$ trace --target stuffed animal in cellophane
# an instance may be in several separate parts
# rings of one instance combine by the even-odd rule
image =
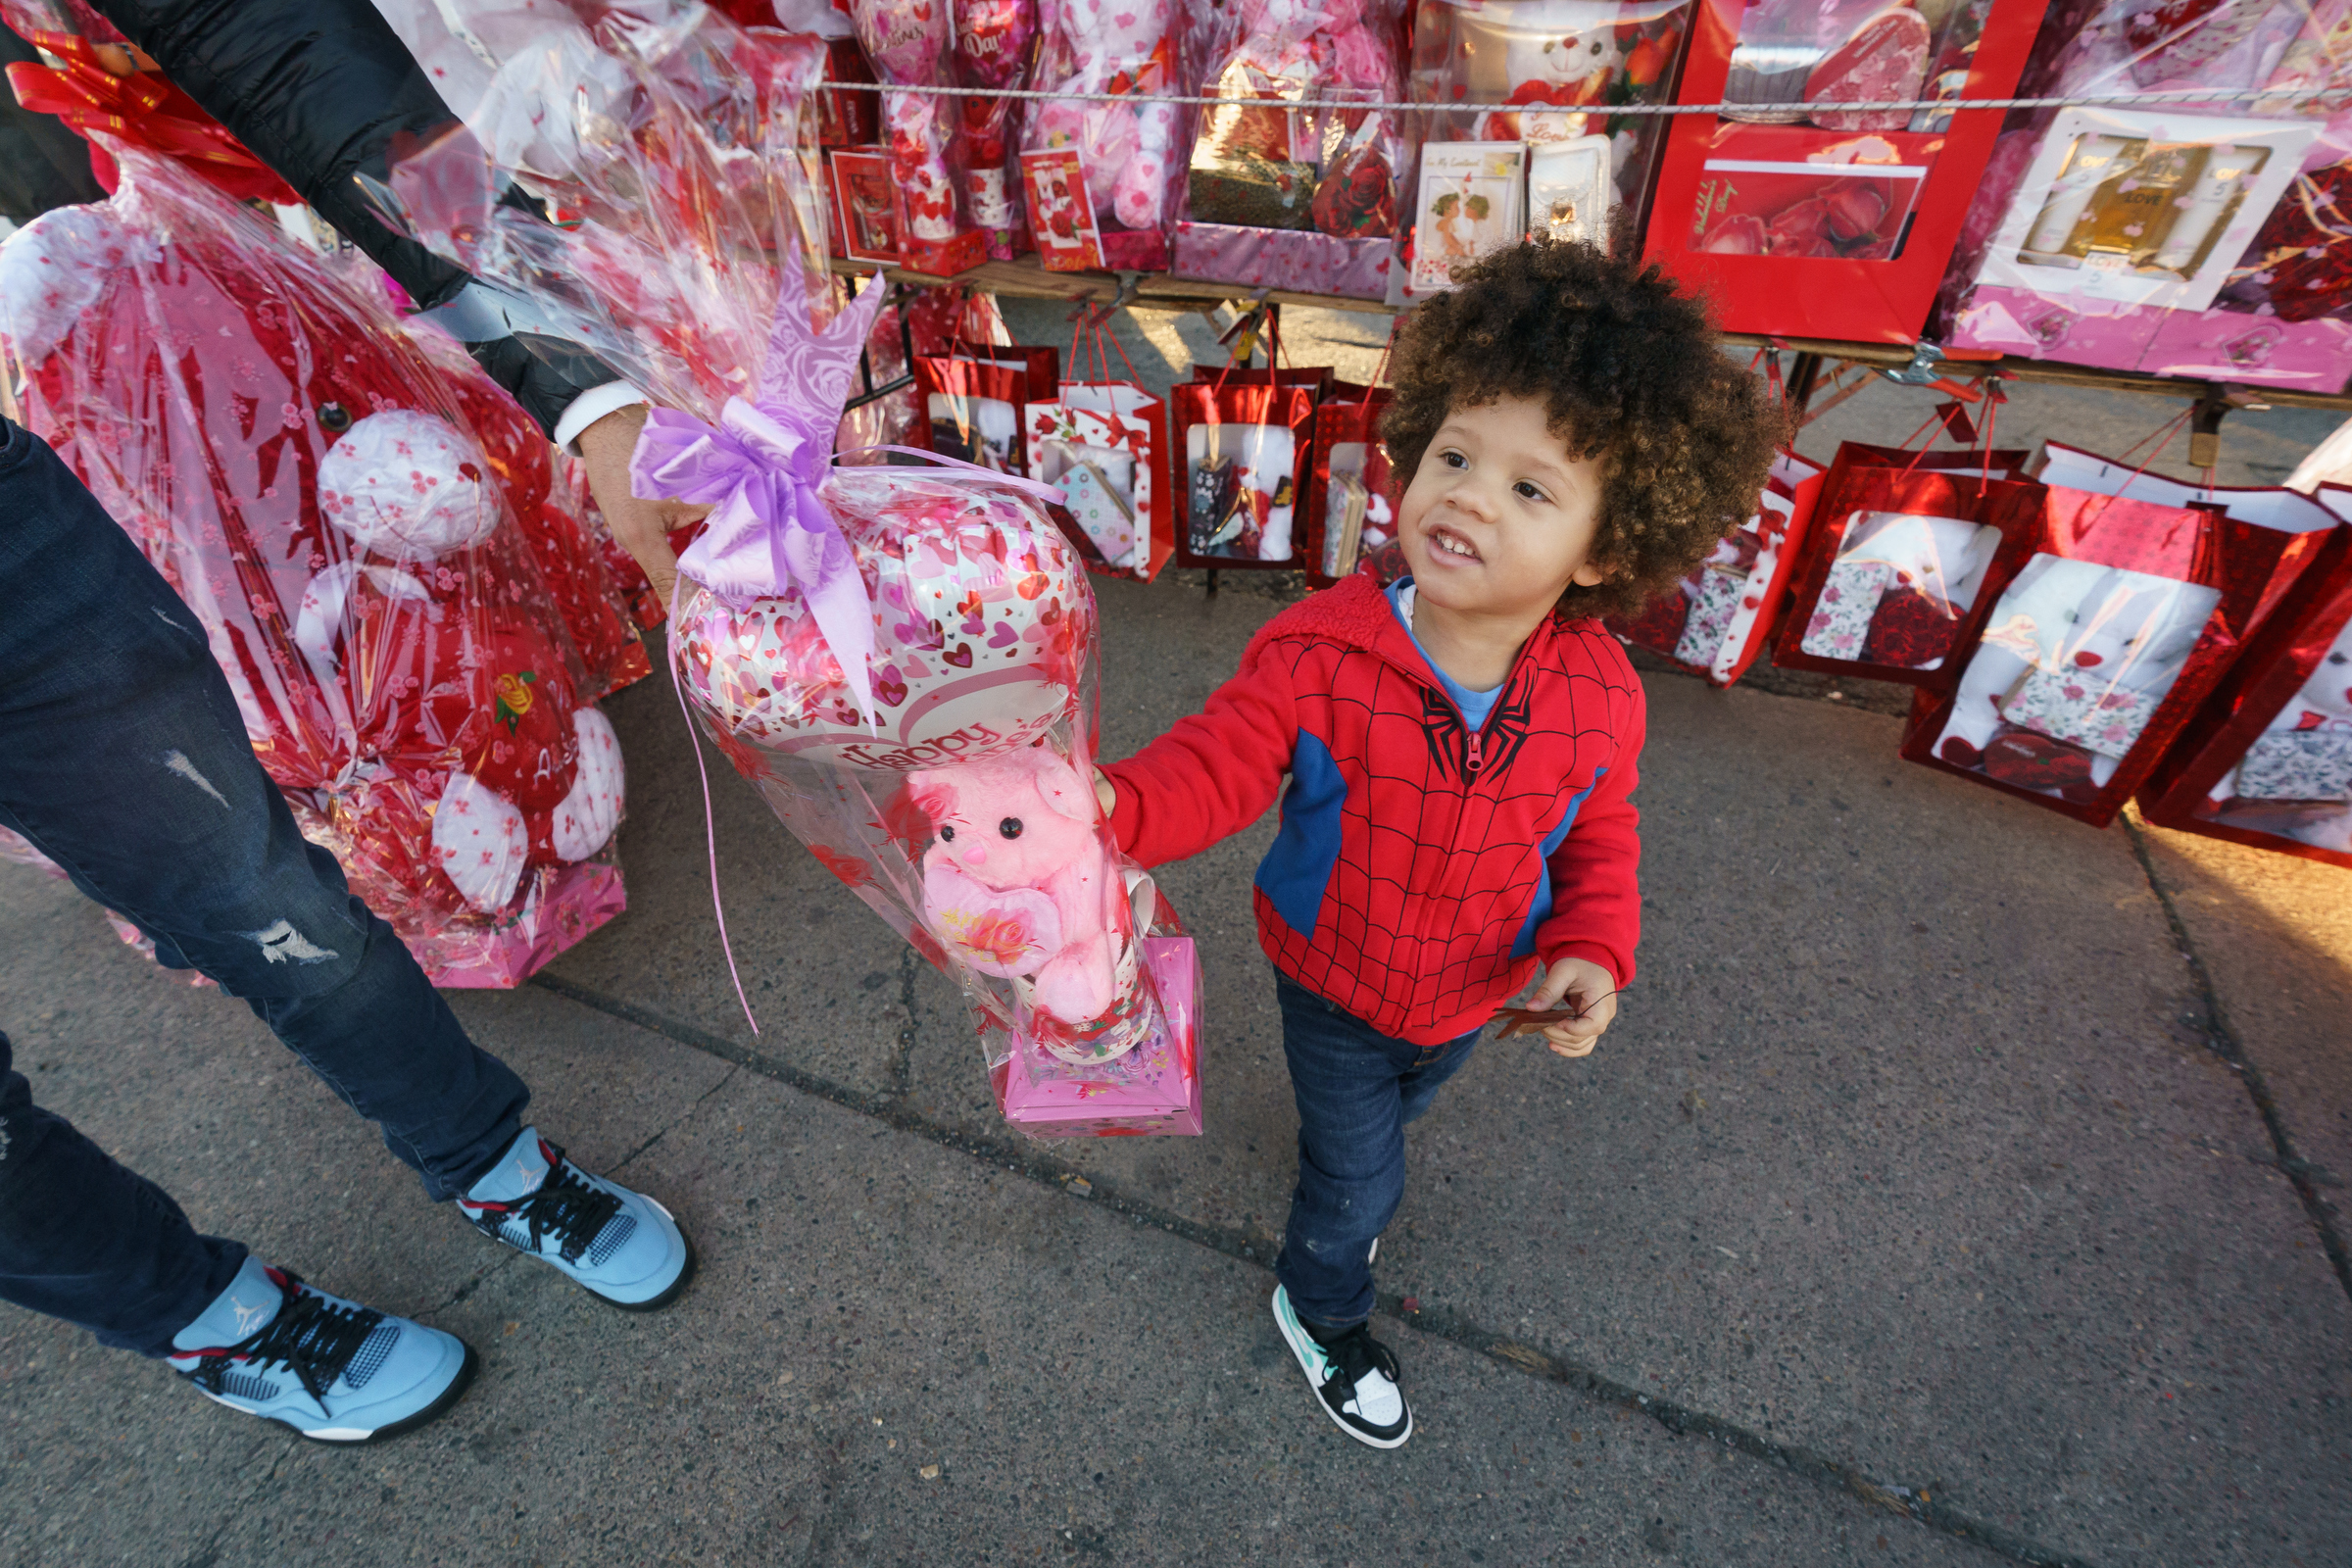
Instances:
[[[1179,123],[1178,107],[1149,99],[1175,90],[1176,12],[1170,0],[1137,0],[1132,4],[1102,4],[1095,0],[1040,0],[1040,27],[1043,43],[1034,80],[1039,90],[1137,98],[1137,103],[1046,99],[1035,102],[1023,134],[1023,150],[1077,147],[1108,266],[1152,270],[1167,266],[1163,226],[1169,220]]]
[[[611,724],[578,697],[586,676],[500,481],[501,464],[477,437],[459,393],[378,305],[345,287],[313,257],[174,165],[117,147],[123,188],[108,203],[48,213],[0,246],[0,328],[26,425],[54,446],[189,604],[228,680],[260,760],[285,792],[307,835],[334,851],[353,884],[442,985],[512,985],[624,906],[619,873],[607,848],[622,808],[622,767]],[[528,444],[515,436],[502,461],[512,469]]]
[[[655,410],[632,469],[638,493],[717,506],[686,556],[670,649],[682,690],[722,752],[819,860],[965,990],[1005,1114],[1030,1133],[1199,1131],[1192,955],[1147,876],[1119,858],[1093,790],[1095,608],[1082,566],[1048,508],[1057,493],[1039,483],[948,461],[940,468],[829,465],[831,438],[882,288],[877,282],[820,332],[811,330],[796,269],[788,268],[755,395],[729,400],[717,423]]]

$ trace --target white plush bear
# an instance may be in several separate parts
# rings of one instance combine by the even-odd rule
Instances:
[[[2216,588],[2038,553],[2005,589],[1956,693],[1951,714],[1935,747],[1938,757],[1964,766],[1980,766],[1985,750],[2004,729],[2030,729],[2087,753],[2089,783],[2104,788],[2185,663],[2220,597]]]

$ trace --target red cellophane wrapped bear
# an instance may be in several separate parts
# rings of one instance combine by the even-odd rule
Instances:
[[[531,469],[527,443],[478,440],[465,405],[494,416],[498,404],[462,395],[389,317],[256,219],[175,167],[118,147],[123,186],[108,203],[48,213],[0,247],[0,341],[26,424],[56,448],[161,569],[203,623],[265,767],[285,791],[307,835],[334,851],[359,894],[399,931],[438,985],[511,986],[623,907],[620,876],[607,849],[622,806],[621,760],[611,724],[579,696],[586,678],[560,609],[508,504],[501,472]]]

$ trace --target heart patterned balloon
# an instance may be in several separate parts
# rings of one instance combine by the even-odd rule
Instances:
[[[906,771],[987,756],[1027,744],[1076,711],[1080,664],[1091,647],[1093,604],[1073,550],[1038,502],[1015,491],[893,467],[834,469],[823,496],[853,547],[874,610],[874,651],[868,665],[878,721],[870,728],[859,713],[840,665],[797,590],[733,609],[704,589],[684,603],[672,653],[691,701],[710,714],[734,742],[727,754],[741,771],[757,773],[762,754],[867,769]]]

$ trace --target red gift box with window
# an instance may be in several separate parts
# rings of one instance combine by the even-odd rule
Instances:
[[[1846,111],[1841,103],[2002,97],[2012,93],[2044,10],[2044,0],[1982,0],[1930,14],[1882,0],[1777,1],[1744,7],[1740,0],[1705,0],[1699,10],[1677,102],[1751,104],[1758,108],[1675,119],[1649,209],[1644,255],[1715,300],[1725,330],[1903,344],[1917,340],[2001,122],[2001,111]]]

